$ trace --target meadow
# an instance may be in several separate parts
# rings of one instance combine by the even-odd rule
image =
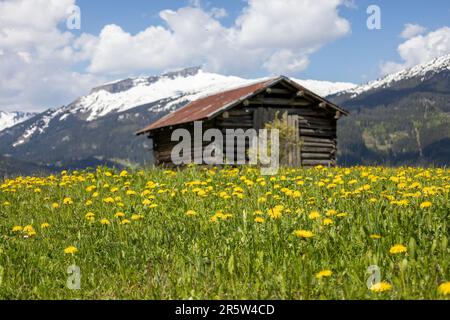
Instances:
[[[44,177],[21,177],[0,181],[0,299],[450,299],[450,250],[448,242],[450,227],[450,171],[445,169],[361,167],[343,168],[282,169],[277,176],[262,176],[257,168],[205,168],[192,166],[179,171],[156,169],[129,172],[103,168]],[[80,272],[78,291],[69,285]]]

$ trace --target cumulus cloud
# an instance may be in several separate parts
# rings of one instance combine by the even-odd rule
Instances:
[[[426,28],[422,26],[421,25],[408,23],[409,24],[405,24],[404,29],[400,35],[401,37],[405,39],[409,39],[425,32],[426,30]]]
[[[394,72],[420,64],[441,56],[450,53],[450,27],[443,27],[441,28],[423,35],[419,35],[411,38],[400,44],[397,50],[403,62],[399,63],[393,62],[386,62],[381,64],[381,73],[385,75]]]
[[[74,5],[76,0],[0,0],[0,68],[2,76],[0,80],[0,108],[30,110],[67,104],[72,99],[87,92],[90,88],[112,78],[124,77],[201,64],[208,71],[245,76],[260,74],[295,74],[307,68],[310,56],[326,44],[350,33],[350,23],[338,14],[339,6],[349,6],[349,0],[247,0],[241,13],[231,25],[225,26],[221,21],[228,13],[222,8],[205,8],[200,0],[191,0],[189,6],[173,10],[160,11],[161,24],[151,26],[135,34],[130,33],[120,26],[112,24],[106,25],[98,35],[84,34],[77,36],[63,28],[68,17],[68,9]]]
[[[202,64],[214,71],[230,72],[237,71],[241,73],[252,72],[262,67],[270,73],[294,73],[304,70],[309,64],[309,56],[326,44],[349,33],[350,25],[348,21],[338,15],[338,7],[347,2],[340,0],[248,0],[247,5],[233,26],[226,28],[218,20],[226,12],[216,9],[207,11],[197,5],[180,9],[176,11],[166,10],[161,12],[160,17],[165,22],[165,26],[153,26],[133,36],[115,25],[106,26],[99,36],[98,45],[94,51],[89,71],[95,72],[121,74],[128,71],[157,70],[182,66],[188,64]],[[117,59],[126,55],[127,59]]]
[[[33,111],[65,104],[83,92],[103,78],[103,77],[73,71],[73,66],[91,56],[91,51],[96,41],[96,37],[85,35],[76,38],[69,32],[60,30],[57,25],[67,19],[67,9],[75,4],[75,0],[7,0],[0,2],[0,66],[1,73],[0,82],[0,108],[7,110],[28,110]]]

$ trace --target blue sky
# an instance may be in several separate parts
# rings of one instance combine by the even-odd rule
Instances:
[[[66,104],[95,87],[109,81],[135,76],[159,74],[165,71],[201,65],[205,71],[250,78],[283,74],[301,79],[337,81],[361,84],[387,74],[425,62],[450,52],[450,2],[446,0],[394,0],[166,0],[162,1],[138,0],[119,1],[101,0],[1,0],[0,8],[0,110],[24,110],[37,111]],[[367,7],[377,5],[381,11],[381,30],[367,29]],[[81,30],[66,27],[74,8],[79,8],[81,13]]]
[[[360,83],[375,79],[380,76],[379,64],[384,61],[401,61],[396,49],[403,40],[400,35],[406,23],[414,23],[425,27],[429,30],[434,30],[450,24],[450,2],[445,0],[433,0],[432,2],[424,0],[379,0],[357,0],[352,7],[340,6],[339,11],[340,15],[351,22],[351,33],[326,45],[311,56],[310,66],[305,70],[296,74],[296,77],[335,81],[344,81]],[[97,0],[78,0],[77,3],[82,10],[82,31],[97,34],[108,24],[117,24],[130,33],[135,34],[151,25],[164,25],[164,21],[159,17],[159,12],[166,9],[176,10],[187,5],[190,1],[180,0],[152,1],[139,0],[119,1]],[[246,5],[245,1],[233,0],[234,1],[211,0],[201,2],[205,8],[217,7],[226,9],[228,16],[220,22],[230,27]],[[377,4],[381,9],[382,30],[367,30],[366,21],[369,16],[366,12],[367,6]],[[264,71],[255,71],[254,76],[263,76]]]

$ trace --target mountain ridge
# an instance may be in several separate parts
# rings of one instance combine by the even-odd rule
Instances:
[[[397,166],[401,165],[444,166],[450,165],[450,54],[438,58],[398,72],[356,88],[330,96],[329,99],[345,108],[351,112],[351,117],[342,119],[338,128],[338,134],[340,141],[339,158],[342,165],[384,165]]]
[[[134,138],[134,132],[191,101],[204,96],[266,79],[247,79],[204,72],[198,66],[169,72],[156,76],[146,76],[123,79],[97,86],[88,94],[63,107],[47,110],[0,132],[0,149],[2,153],[21,160],[33,159],[36,164],[41,166],[62,168],[70,163],[72,167],[83,166],[87,163],[101,162],[120,165],[132,165],[152,164],[151,145],[148,139]],[[449,66],[450,56],[445,56],[427,63],[388,76],[361,86],[348,83],[292,79],[309,89],[337,103],[351,112],[351,116],[341,120],[338,130],[340,148],[339,155],[340,163],[345,165],[362,164],[387,164],[391,165],[412,164],[447,164],[449,160],[445,150],[450,133],[446,127],[450,127],[450,70]],[[427,119],[429,127],[417,125],[421,120]],[[438,133],[444,133],[441,138]]]
[[[25,112],[19,111],[15,111],[9,112],[0,110],[0,131],[4,130],[22,122],[25,121],[30,118],[37,114],[38,113]]]

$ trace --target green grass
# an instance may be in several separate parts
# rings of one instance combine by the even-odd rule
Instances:
[[[0,266],[4,269],[0,289],[0,299],[340,299],[445,299],[449,296],[438,292],[438,286],[450,280],[449,245],[450,175],[448,170],[403,168],[397,169],[363,167],[348,169],[283,169],[276,177],[260,176],[259,171],[250,169],[235,170],[231,169],[213,170],[191,167],[176,173],[153,169],[125,174],[104,167],[91,172],[74,172],[55,177],[25,178],[4,181],[0,188]],[[392,286],[391,290],[380,293],[371,292],[366,284],[370,274],[366,272],[371,265],[379,266],[381,279]],[[70,290],[66,284],[68,278],[67,267],[78,265],[81,271],[81,290]],[[27,231],[13,232],[13,227],[31,225],[36,234],[29,236]],[[314,232],[314,237],[303,239],[296,236],[295,230],[308,230]],[[390,254],[390,247],[400,243],[408,249],[405,253]],[[322,270],[332,270],[332,276],[320,279],[315,275]],[[74,246],[79,250],[74,254],[63,253],[68,246]],[[279,218],[269,210],[281,205]],[[319,211],[318,219],[309,219],[311,211]],[[89,211],[95,214],[94,220],[90,221],[85,217]],[[431,208],[420,208],[421,203],[431,202]],[[196,216],[186,216],[187,210],[195,210]],[[63,204],[65,198],[72,198],[73,204]],[[110,225],[101,225],[101,219],[109,219]],[[264,218],[264,223],[254,222],[257,216]],[[41,223],[48,223],[51,227],[41,230]],[[324,219],[332,219],[332,225],[324,225]],[[105,203],[106,198],[115,198],[114,203]],[[115,217],[116,212],[123,212],[125,217]],[[371,239],[372,234],[380,235],[381,239]],[[126,218],[130,224],[120,224]]]

